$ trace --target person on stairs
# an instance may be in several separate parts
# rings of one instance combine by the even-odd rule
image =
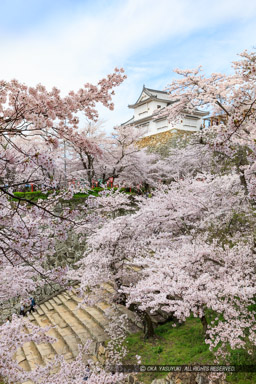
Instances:
[[[26,314],[25,313],[25,309],[23,303],[21,303],[20,308],[20,316],[25,316]]]
[[[90,367],[88,363],[86,366],[86,370],[85,375],[83,379],[83,381],[87,381],[89,379],[90,375]]]
[[[31,314],[32,310],[34,313],[35,309],[36,308],[34,308],[36,304],[35,301],[35,299],[31,297],[30,300],[30,307],[29,311]]]

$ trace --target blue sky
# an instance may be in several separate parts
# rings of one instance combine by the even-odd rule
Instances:
[[[14,78],[32,85],[40,82],[48,87],[57,86],[65,93],[72,89],[77,89],[87,82],[95,82],[112,71],[115,66],[124,67],[128,78],[118,89],[114,98],[115,111],[111,112],[102,107],[100,109],[101,118],[105,120],[105,126],[108,131],[113,126],[128,120],[133,114],[126,106],[136,101],[144,84],[150,88],[163,89],[173,78],[172,68],[192,68],[201,64],[207,73],[230,71],[230,63],[237,58],[236,54],[246,49],[251,50],[256,46],[256,0],[248,0],[122,0],[0,0],[0,50],[1,54],[0,67],[1,78],[7,80]]]

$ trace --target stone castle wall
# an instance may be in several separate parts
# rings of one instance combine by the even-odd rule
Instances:
[[[141,148],[152,147],[156,147],[167,144],[169,141],[175,137],[180,137],[188,135],[189,135],[193,132],[187,131],[176,131],[174,132],[170,130],[170,131],[163,132],[145,137],[141,139],[137,142],[138,147]]]

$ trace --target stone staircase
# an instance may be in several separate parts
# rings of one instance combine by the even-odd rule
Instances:
[[[33,342],[27,342],[18,350],[15,357],[21,367],[27,371],[33,370],[38,365],[44,365],[56,355],[61,354],[64,356],[65,360],[70,361],[76,357],[79,351],[78,345],[84,345],[88,339],[92,340],[88,353],[88,358],[97,359],[97,352],[100,345],[109,338],[106,329],[109,323],[109,318],[105,312],[110,310],[107,297],[115,291],[111,284],[105,283],[102,288],[103,294],[103,300],[92,307],[83,305],[80,309],[78,305],[83,300],[77,296],[78,285],[71,288],[71,290],[60,293],[36,307],[36,311],[28,315],[30,322],[40,327],[51,326],[56,326],[46,333],[58,340],[52,344],[45,343],[37,344]],[[114,310],[111,308],[111,314],[117,317],[123,314],[127,314],[129,321],[129,332],[137,332],[143,327],[137,320],[134,314],[122,305],[117,305]],[[23,384],[30,384],[33,382],[27,382]],[[26,331],[31,332],[28,328]]]

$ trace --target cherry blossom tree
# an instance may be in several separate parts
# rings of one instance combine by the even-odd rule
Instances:
[[[68,149],[70,159],[70,163],[69,172],[72,177],[82,177],[87,180],[90,187],[92,184],[92,180],[99,175],[95,175],[95,163],[101,161],[103,153],[104,144],[107,141],[105,132],[102,129],[102,121],[96,122],[89,122],[80,130],[74,133],[71,129],[68,136],[65,141]]]
[[[124,79],[123,70],[116,69],[114,73],[99,82],[97,86],[86,84],[83,88],[76,92],[71,91],[67,97],[61,97],[59,89],[54,88],[49,92],[42,84],[32,88],[13,80],[10,82],[0,81],[0,167],[1,171],[0,200],[0,214],[1,218],[0,235],[0,271],[1,277],[0,294],[1,302],[17,295],[20,299],[29,295],[39,286],[45,283],[58,282],[62,284],[65,271],[58,268],[51,269],[45,267],[47,256],[55,253],[56,241],[66,240],[67,236],[71,229],[77,227],[83,218],[84,212],[61,205],[62,200],[71,198],[73,193],[72,189],[51,194],[47,200],[35,200],[25,197],[15,196],[14,191],[21,186],[28,183],[38,182],[47,189],[51,189],[56,186],[56,171],[58,167],[57,160],[53,153],[57,148],[60,141],[66,138],[72,130],[74,137],[79,123],[78,113],[84,113],[86,117],[93,120],[97,119],[98,115],[95,107],[98,101],[108,108],[113,109],[111,98],[113,93],[113,87],[120,85]],[[23,326],[22,320],[13,319],[10,326],[4,325],[0,328],[0,340],[7,345],[11,346],[8,359],[13,356],[15,346],[22,345],[17,342],[18,334]],[[4,351],[0,361],[1,373],[7,376],[8,381],[24,381],[24,373],[16,367],[9,375]],[[42,370],[26,375],[27,380],[31,374],[32,380],[36,382],[43,375]],[[25,340],[33,340],[37,337],[30,333]],[[52,367],[46,367],[45,372],[50,369]],[[21,337],[20,342],[25,339]]]
[[[255,197],[255,130],[256,74],[255,69],[256,53],[245,51],[240,54],[240,60],[233,62],[234,74],[228,75],[215,73],[208,77],[204,76],[201,67],[193,70],[184,70],[176,69],[175,72],[181,77],[172,82],[167,88],[167,90],[173,98],[178,100],[162,112],[171,120],[176,119],[184,110],[192,112],[199,108],[206,108],[211,110],[214,117],[213,137],[209,142],[209,147],[216,152],[220,153],[228,158],[236,161],[236,168],[246,192],[253,198]]]
[[[61,98],[58,90],[54,88],[51,92],[47,92],[43,86],[39,85],[35,88],[30,88],[14,80],[9,83],[1,81],[1,130],[1,176],[4,184],[9,173],[13,171],[17,174],[26,175],[26,182],[32,182],[35,174],[41,170],[40,182],[53,187],[57,183],[53,179],[54,162],[50,152],[51,148],[57,146],[59,138],[63,138],[66,133],[65,121],[69,120],[69,124],[75,130],[78,123],[77,112],[82,111],[90,118],[96,118],[95,102],[101,102],[106,106],[112,109],[110,92],[114,86],[119,85],[125,77],[117,69],[114,74],[100,81],[98,87],[87,84],[76,93],[70,92],[69,96]],[[2,221],[1,232],[1,249],[3,260],[8,263],[15,263],[22,253],[24,255],[23,259],[29,261],[32,252],[40,258],[45,251],[53,249],[53,233],[58,233],[65,238],[65,228],[68,224],[64,219],[69,219],[69,212],[64,209],[61,215],[56,214],[56,207],[59,202],[60,198],[54,195],[45,202],[38,203],[27,199],[18,197],[18,203],[13,202],[13,189],[24,183],[18,180],[12,184],[8,184],[8,190],[4,185],[0,186],[1,196]],[[40,137],[49,147],[48,154],[42,146],[31,148],[27,140],[31,140],[31,137]],[[35,247],[35,238],[40,239],[40,232],[44,241],[38,241]],[[36,221],[40,221],[40,225],[34,226]],[[23,247],[28,248],[26,256]],[[53,225],[54,229],[52,233],[50,229]],[[15,247],[14,243],[22,243]],[[26,203],[31,206],[28,210]],[[48,230],[50,235],[45,236]],[[65,197],[65,193],[59,197]]]
[[[255,299],[255,245],[254,234],[255,142],[254,138],[255,120],[255,54],[244,52],[240,61],[234,63],[234,75],[214,74],[206,79],[200,70],[175,71],[183,77],[174,81],[168,88],[176,102],[162,112],[173,120],[185,110],[190,113],[199,108],[209,108],[221,123],[196,134],[185,145],[171,149],[168,157],[161,160],[163,177],[171,185],[155,186],[152,198],[141,197],[136,199],[136,210],[129,215],[110,218],[91,234],[87,242],[88,247],[77,274],[81,281],[82,292],[92,288],[95,295],[94,300],[99,300],[98,285],[107,281],[113,281],[116,292],[112,301],[119,301],[149,317],[161,312],[183,321],[192,314],[201,319],[206,339],[211,348],[217,347],[223,357],[229,348],[252,348],[255,344],[255,311],[249,309]],[[119,165],[123,156],[118,156],[112,173]],[[152,334],[152,328],[148,322],[147,335]],[[125,144],[124,150],[131,148]]]
[[[201,171],[195,174],[190,172],[196,162],[194,157],[201,147],[204,153],[205,147],[201,145],[195,146],[187,146],[187,150],[191,155],[191,164],[188,164],[188,153],[184,164],[184,150],[176,151],[176,162],[173,162],[173,180],[170,185],[163,186],[155,190],[153,198],[140,197],[136,198],[137,210],[133,214],[110,219],[90,236],[87,243],[88,247],[84,258],[81,262],[77,277],[81,279],[81,288],[84,292],[90,287],[95,295],[94,300],[100,300],[99,284],[109,281],[114,282],[116,293],[112,300],[121,302],[137,312],[144,320],[146,336],[152,335],[152,323],[149,318],[164,313],[166,319],[175,318],[183,322],[192,314],[201,320],[207,341],[213,349],[221,340],[221,352],[223,357],[226,346],[247,348],[248,331],[251,343],[254,344],[255,317],[249,310],[249,306],[254,303],[255,291],[254,271],[255,267],[255,253],[252,229],[255,221],[253,206],[234,168],[223,174],[220,166],[218,174],[203,172],[212,169],[212,157],[205,154],[197,155],[198,165],[201,158],[208,159],[208,164],[201,165]],[[183,164],[183,177],[179,176]],[[236,326],[236,333],[231,331]]]
[[[159,156],[149,153],[145,150],[141,150],[137,144],[139,139],[143,133],[137,129],[131,126],[118,126],[120,127],[115,127],[111,137],[104,146],[103,155],[101,160],[97,165],[97,172],[104,183],[110,178],[112,178],[114,184],[116,183],[120,186],[131,187],[140,186],[147,190],[151,186],[155,185],[160,178]]]
[[[112,179],[112,184],[127,187],[138,187],[148,189],[156,184],[161,178],[162,167],[160,164],[160,157],[156,154],[150,154],[147,150],[142,150],[138,147],[137,143],[142,133],[133,127],[115,127],[110,137],[102,132],[99,125],[90,124],[74,135],[69,134],[69,144],[72,148],[73,158],[72,157],[73,166],[76,170],[72,172],[72,176],[86,179],[91,187],[92,179],[101,180],[104,184],[110,179]]]
[[[167,157],[163,158],[139,150],[135,143],[141,134],[132,127],[118,127],[110,140],[104,140],[103,145],[77,131],[78,122],[77,113],[83,111],[89,119],[96,119],[95,103],[99,101],[112,110],[110,90],[123,81],[122,71],[117,71],[95,87],[87,84],[84,89],[62,98],[56,89],[49,93],[41,85],[32,89],[16,82],[0,83],[0,121],[1,145],[0,160],[2,182],[0,199],[1,209],[0,247],[1,275],[5,283],[0,286],[1,299],[8,298],[20,291],[23,295],[51,277],[61,282],[61,269],[47,270],[42,265],[45,255],[53,253],[55,248],[55,237],[65,240],[70,229],[79,234],[86,233],[86,249],[75,269],[64,275],[80,280],[85,302],[90,303],[101,300],[101,285],[109,281],[113,283],[116,293],[109,297],[111,302],[125,304],[142,318],[147,336],[153,335],[152,317],[160,313],[168,320],[175,318],[182,322],[192,315],[201,319],[206,341],[212,349],[218,349],[217,356],[225,357],[229,348],[244,348],[249,354],[255,345],[255,255],[255,153],[255,53],[243,52],[241,60],[234,63],[234,75],[214,74],[207,78],[201,74],[201,69],[177,71],[182,77],[167,87],[176,102],[162,112],[173,120],[185,110],[190,113],[199,108],[210,108],[222,123],[198,133],[184,144],[171,149]],[[33,151],[25,149],[13,139],[17,136],[22,139],[39,136],[51,150],[61,140],[70,141],[74,151],[87,162],[83,166],[89,181],[95,176],[106,180],[110,177],[120,185],[142,184],[153,187],[151,198],[145,195],[128,197],[118,192],[104,191],[93,206],[88,203],[78,210],[63,207],[58,211],[61,200],[71,198],[75,188],[52,195],[44,202],[34,202],[24,198],[14,201],[13,189],[16,181],[9,176],[26,172],[26,180],[41,176],[47,186],[54,186],[53,174],[55,167],[51,154],[37,148]],[[59,375],[51,378],[51,383],[70,382],[73,372],[77,373],[77,383],[81,381],[82,356],[71,366],[66,365],[61,357],[58,362],[60,368]],[[123,377],[113,377],[99,368],[99,372],[94,371],[88,382],[122,382]],[[5,338],[11,338],[11,331],[4,325]],[[47,383],[47,368],[40,372]],[[13,377],[19,377],[19,371],[13,371]],[[23,325],[13,323],[18,330]],[[33,381],[39,380],[35,371]]]
[[[35,184],[36,188],[39,189],[43,186],[39,183],[46,179],[49,180],[54,179],[57,185],[62,184],[65,178],[65,172],[63,152],[61,145],[61,140],[59,141],[60,145],[58,146],[48,145],[43,138],[39,136],[31,137],[24,137],[16,136],[9,142],[2,140],[2,146],[4,146],[6,150],[14,151],[12,145],[19,149],[24,153],[28,154],[32,159],[35,154],[43,153],[46,158],[48,158],[51,164],[51,170],[47,169],[50,167],[34,162],[32,167],[24,167],[21,170],[20,164],[16,163],[7,165],[7,172],[4,179],[2,180],[2,184],[15,187],[13,188],[17,190],[24,188],[25,185],[31,184]],[[22,160],[22,154],[17,154],[21,162]]]

